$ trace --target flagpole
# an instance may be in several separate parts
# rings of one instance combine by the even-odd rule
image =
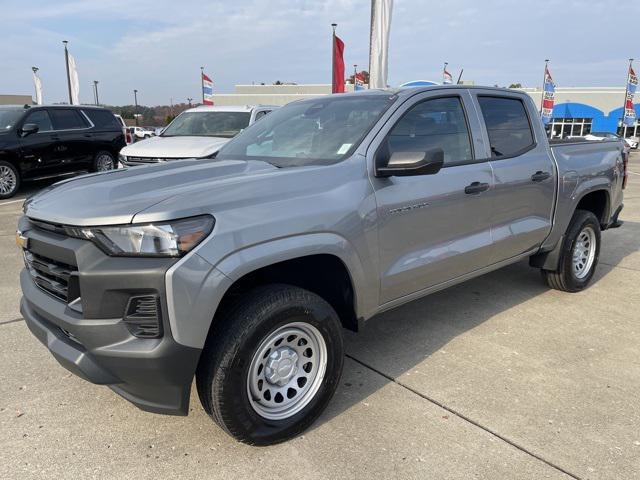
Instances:
[[[202,101],[203,106],[205,102],[204,89],[204,68],[205,67],[201,66],[201,82],[202,100]]]
[[[544,89],[546,81],[546,76],[548,69],[548,65],[549,59],[545,59],[545,67],[543,79],[542,90],[541,98],[540,111],[540,115],[542,115],[543,106],[544,102],[545,91]]]
[[[623,106],[621,122],[622,132],[622,136],[625,137],[626,129],[627,125],[625,124],[626,106],[629,90],[629,84],[630,74],[632,66],[633,58],[629,58],[629,68],[627,74],[627,80],[626,84],[624,101]]]
[[[332,94],[336,93],[335,88],[336,83],[335,74],[335,46],[336,42],[335,40],[337,23],[332,23],[331,25],[333,30],[332,39],[332,58],[331,62],[332,76]]]
[[[371,89],[371,75],[370,77],[372,62],[371,64],[372,57],[373,35],[374,16],[375,8],[375,0],[371,0],[371,4],[370,25],[370,37],[369,60],[369,70],[368,68],[369,76],[368,89]]]
[[[464,71],[464,68],[463,70],[462,68],[460,73],[456,84],[459,85],[461,81],[462,76]]]
[[[444,62],[444,64],[442,76],[442,82],[444,85],[445,81],[445,74],[448,64],[448,62]]]
[[[69,100],[69,104],[73,106],[72,94],[70,77],[69,64],[68,51],[67,47],[68,41],[66,41],[66,40],[62,42],[64,45],[65,56],[65,60],[67,79],[68,88]]]

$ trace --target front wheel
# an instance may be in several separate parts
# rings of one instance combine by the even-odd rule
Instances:
[[[600,224],[597,218],[591,211],[577,210],[574,215],[567,230],[563,243],[559,266],[556,271],[550,271],[542,270],[543,277],[548,285],[552,288],[568,292],[578,292],[587,287],[593,277],[599,258],[601,234]]]
[[[343,346],[340,321],[335,311],[325,300],[309,291],[288,285],[268,285],[243,294],[237,303],[229,307],[215,325],[202,355],[196,375],[198,393],[205,411],[226,431],[240,441],[256,445],[269,445],[289,439],[305,430],[321,414],[333,395],[340,379],[343,365]]]
[[[12,197],[17,193],[20,185],[20,176],[18,170],[10,163],[6,161],[0,161],[0,199],[4,199]]]

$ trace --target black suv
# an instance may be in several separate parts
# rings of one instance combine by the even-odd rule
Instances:
[[[125,144],[123,129],[111,111],[98,107],[61,105],[59,106],[0,106],[0,199],[9,198],[16,193],[22,180],[32,180],[91,171],[103,171],[117,168],[118,153]]]

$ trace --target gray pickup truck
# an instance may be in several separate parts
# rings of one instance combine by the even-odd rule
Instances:
[[[598,260],[602,230],[620,223],[626,167],[621,141],[571,142],[550,146],[532,100],[523,93],[502,89],[444,86],[419,89],[367,91],[295,102],[272,113],[226,144],[215,159],[179,162],[96,174],[62,182],[26,201],[16,238],[23,251],[26,268],[21,273],[22,313],[31,331],[66,369],[93,383],[106,385],[145,411],[187,415],[193,378],[204,409],[226,432],[246,443],[264,445],[286,440],[306,429],[328,404],[338,384],[343,365],[342,328],[357,330],[376,314],[528,257],[550,287],[571,293],[584,289],[593,277]]]

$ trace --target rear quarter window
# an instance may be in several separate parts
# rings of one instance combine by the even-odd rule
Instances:
[[[492,158],[503,158],[517,156],[532,148],[535,143],[529,120],[524,103],[520,99],[508,97],[479,96],[478,99],[489,138]]]
[[[113,113],[107,110],[92,109],[82,110],[89,118],[96,128],[113,130],[117,130],[121,129],[121,125],[116,118]]]

